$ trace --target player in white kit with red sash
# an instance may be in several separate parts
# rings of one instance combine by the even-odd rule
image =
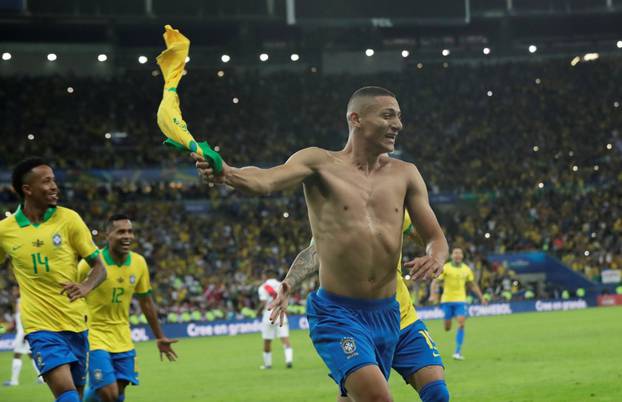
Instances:
[[[281,283],[276,279],[270,278],[266,272],[262,276],[262,282],[258,289],[260,303],[257,311],[258,315],[262,313],[262,337],[264,341],[264,349],[263,358],[264,364],[259,368],[264,369],[270,369],[272,365],[271,343],[276,337],[280,338],[284,348],[286,367],[291,369],[293,362],[293,351],[289,339],[289,327],[286,317],[282,326],[270,323],[270,311],[265,308],[276,298]]]

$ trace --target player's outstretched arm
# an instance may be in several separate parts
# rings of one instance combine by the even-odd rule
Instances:
[[[314,147],[304,149],[295,153],[283,164],[272,168],[264,169],[256,167],[248,167],[238,168],[232,167],[223,162],[221,175],[216,175],[210,164],[194,152],[192,156],[196,162],[196,167],[203,180],[209,183],[225,184],[235,188],[255,194],[266,194],[287,189],[302,184],[305,179],[315,173],[322,160],[327,157],[327,151]]]
[[[441,273],[443,265],[448,257],[448,245],[445,236],[429,203],[427,188],[423,179],[417,168],[412,164],[407,165],[408,182],[405,205],[411,217],[417,233],[421,236],[426,247],[426,256],[420,257],[406,263],[405,266],[411,270],[410,274],[413,280],[435,278]]]
[[[310,245],[299,253],[294,260],[285,278],[282,282],[276,297],[267,307],[271,312],[270,320],[273,324],[278,317],[280,326],[282,326],[287,311],[289,296],[292,290],[300,286],[303,281],[309,277],[319,272],[319,260],[313,240]]]
[[[63,289],[60,294],[66,293],[70,300],[72,302],[80,298],[85,297],[105,280],[107,276],[106,270],[101,258],[99,254],[87,261],[91,268],[85,280],[79,283],[74,283],[72,282],[63,284]]]
[[[165,336],[160,326],[157,316],[156,308],[150,295],[145,295],[138,298],[139,302],[142,311],[145,316],[152,331],[156,338],[156,344],[160,353],[160,360],[165,355],[169,361],[174,361],[177,359],[177,355],[171,345],[179,341],[176,339],[170,339]]]

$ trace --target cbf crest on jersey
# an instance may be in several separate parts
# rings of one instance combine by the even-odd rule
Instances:
[[[349,337],[345,337],[347,338],[343,338],[341,342],[341,346],[345,354],[350,355],[354,354],[356,351],[356,344],[353,338]]]
[[[53,244],[57,247],[61,245],[62,243],[62,237],[60,236],[61,235],[57,233],[53,235],[52,240]]]
[[[136,279],[135,275],[130,275],[129,280],[130,284],[133,284],[131,285],[135,284],[136,280]]]

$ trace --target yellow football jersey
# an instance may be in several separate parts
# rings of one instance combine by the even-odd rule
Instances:
[[[405,281],[402,275],[402,255],[400,252],[400,257],[397,266],[397,280],[396,299],[400,306],[400,313],[401,317],[400,326],[400,330],[415,322],[418,317],[409,291]],[[411,218],[406,210],[402,230],[404,235],[406,234],[411,230],[412,226]]]
[[[113,353],[125,352],[134,349],[131,334],[129,320],[129,311],[131,300],[134,295],[145,296],[151,293],[151,287],[148,269],[145,259],[138,253],[130,252],[125,262],[118,266],[110,255],[108,248],[103,248],[102,254],[107,273],[107,280],[89,294],[86,299],[88,307],[88,321],[90,350],[103,350]],[[80,277],[86,277],[90,269],[86,261],[81,261],[79,265]]]
[[[439,280],[443,280],[443,291],[441,299],[441,303],[448,302],[466,302],[466,283],[474,280],[474,275],[470,267],[464,263],[462,263],[458,266],[454,266],[452,262],[448,262],[443,266],[443,270],[441,274],[438,278]]]
[[[43,222],[39,224],[32,224],[23,212],[20,205],[14,214],[0,221],[0,262],[9,256],[20,289],[21,299],[21,317],[26,335],[39,330],[80,332],[87,329],[85,319],[87,308],[83,298],[70,303],[67,294],[61,294],[63,283],[78,281],[77,265],[80,258],[92,258],[99,252],[92,239],[91,233],[79,215],[73,210],[62,207],[51,207],[45,212]]]

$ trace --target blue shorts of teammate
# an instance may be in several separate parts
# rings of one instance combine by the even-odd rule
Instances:
[[[116,353],[112,353],[102,350],[92,350],[89,354],[89,385],[91,389],[96,390],[111,384],[124,380],[134,385],[139,384],[135,363],[136,353],[134,349],[126,352]]]
[[[465,318],[467,315],[467,302],[447,302],[439,304],[444,313],[444,320],[450,320],[454,317],[464,316]]]
[[[310,336],[317,351],[329,369],[331,378],[339,385],[342,396],[346,396],[345,380],[349,374],[364,366],[377,365],[388,380],[396,345],[397,346],[400,330],[400,309],[395,297],[375,300],[347,298],[330,293],[321,288],[317,292],[310,293],[307,300],[307,314],[310,331]]]
[[[69,363],[73,380],[75,386],[80,387],[86,383],[87,361],[87,355],[89,347],[88,338],[88,331],[79,332],[63,331],[59,332],[49,331],[36,331],[25,336],[31,348],[32,356],[41,374],[46,374],[55,368]]]
[[[422,368],[435,365],[444,367],[442,361],[440,354],[435,343],[430,336],[425,325],[420,319],[401,330],[399,340],[394,354],[392,366],[404,379],[408,383],[411,376]]]

